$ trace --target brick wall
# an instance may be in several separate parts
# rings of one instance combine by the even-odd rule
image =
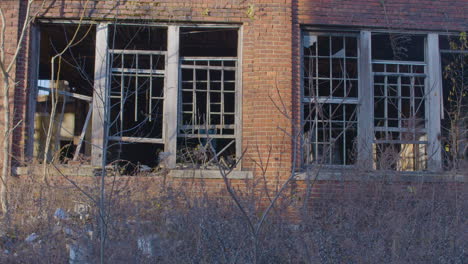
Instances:
[[[43,7],[36,3],[34,10],[38,17],[43,18],[78,19],[84,13],[84,19],[108,20],[121,19],[128,19],[134,21],[142,21],[195,23],[230,23],[243,24],[243,125],[243,148],[248,150],[244,159],[243,168],[255,168],[255,161],[261,159],[265,162],[269,159],[269,169],[267,173],[270,176],[290,170],[291,158],[291,139],[287,134],[291,134],[292,67],[291,38],[292,40],[291,2],[282,0],[266,1],[242,1],[238,0],[177,2],[171,1],[83,1],[45,1]],[[22,93],[17,98],[18,102],[17,109],[24,115],[26,109],[21,107],[27,100],[27,93]],[[26,134],[26,127],[22,126],[22,135]],[[285,111],[287,115],[280,112]]]
[[[445,0],[339,0],[322,0],[318,1],[302,0],[297,0],[298,10],[298,21],[302,24],[329,25],[374,27],[439,30],[441,31],[452,30],[466,30],[468,27],[468,6],[466,1],[462,0],[451,1]]]
[[[7,0],[0,2],[0,8],[2,9],[6,25],[5,29],[4,36],[0,36],[0,38],[4,37],[4,46],[3,51],[5,55],[5,58],[3,62],[6,69],[11,64],[13,55],[16,51],[18,35],[18,27],[20,20],[18,15],[20,12],[20,6],[19,1]],[[18,69],[22,68],[14,63],[8,73],[9,78],[10,76],[10,90],[9,94],[10,108],[12,111],[13,105],[22,105],[22,102],[17,102],[15,96],[17,92],[14,86],[14,80],[22,80],[21,71],[18,75]],[[0,142],[4,142],[4,131],[5,121],[3,113],[0,116],[0,127],[2,133],[0,133]],[[4,92],[3,75],[1,73],[0,77],[1,108],[3,112],[3,94]],[[15,146],[18,141],[13,137],[13,144]],[[3,26],[1,22],[0,21],[0,26]],[[3,156],[3,151],[0,155]],[[3,144],[0,144],[3,147]]]
[[[259,163],[265,164],[269,161],[266,176],[271,178],[284,177],[291,168],[293,124],[299,124],[300,90],[299,46],[300,25],[332,25],[343,26],[445,30],[467,30],[467,6],[465,0],[451,1],[409,1],[397,0],[393,1],[303,0],[198,0],[184,1],[162,0],[158,1],[142,0],[112,0],[96,1],[76,0],[58,1],[46,0],[42,6],[40,1],[35,2],[33,13],[42,18],[77,19],[84,13],[84,19],[108,20],[125,19],[136,21],[199,23],[235,23],[243,25],[243,97],[242,130],[243,148],[247,150],[243,165],[244,168],[256,168]],[[15,95],[15,108],[16,120],[25,120],[28,89],[24,81],[27,77],[27,52],[20,57],[16,73],[16,80],[18,84]],[[8,45],[14,45],[18,29],[18,13],[24,13],[24,7],[20,8],[19,3],[25,1],[13,0],[0,2],[0,6],[7,10],[8,30]],[[24,121],[15,134],[15,154],[22,159],[26,129]]]

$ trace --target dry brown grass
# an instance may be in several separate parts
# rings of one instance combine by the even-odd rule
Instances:
[[[254,251],[254,241],[246,220],[237,207],[225,192],[209,192],[200,181],[195,184],[190,179],[183,184],[168,183],[159,178],[122,178],[108,182],[108,209],[106,261],[112,263],[253,263],[286,263],[462,263],[467,257],[467,201],[465,184],[437,183],[401,184],[380,181],[358,182],[335,182],[329,185],[320,183],[319,195],[314,196],[308,206],[304,207],[301,191],[293,195],[286,195],[278,202],[263,226],[258,237],[258,250]],[[69,256],[67,245],[79,245],[89,247],[89,263],[97,263],[99,258],[96,208],[88,198],[71,186],[55,185],[47,186],[30,178],[23,180],[20,188],[10,194],[11,204],[15,210],[0,241],[0,263],[66,263]],[[262,205],[261,183],[244,185],[252,190],[236,189],[236,193],[253,223],[259,222]],[[57,220],[53,215],[56,208],[71,209],[75,201],[90,204],[89,216],[81,218],[70,209],[70,220]],[[138,249],[138,238],[152,237],[152,256]],[[84,191],[96,196],[97,185],[80,183]],[[25,242],[25,238],[34,231],[40,237],[32,243]],[[159,182],[148,187],[147,180]]]

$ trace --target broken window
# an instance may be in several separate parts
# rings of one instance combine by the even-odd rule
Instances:
[[[145,161],[145,165],[156,166],[158,161],[158,152],[162,151],[164,127],[163,110],[164,102],[166,51],[167,33],[165,29],[141,26],[111,26],[109,37],[110,72],[109,107],[109,138],[112,151],[108,161],[123,160],[135,163]],[[137,155],[139,151],[138,146],[145,149],[152,149],[151,153],[146,151],[146,155],[151,157],[151,163]],[[129,144],[137,146],[123,146]]]
[[[186,28],[181,30],[180,71],[181,77],[179,87],[178,148],[178,162],[184,166],[197,166],[210,167],[217,159],[221,165],[232,166],[236,163],[236,116],[237,110],[236,97],[238,92],[237,87],[237,30],[229,29],[210,29]]]
[[[392,169],[402,171],[408,171],[425,170],[427,157],[426,104],[426,65],[424,55],[424,37],[395,34],[373,34],[372,39],[372,63],[374,94],[374,150],[375,168],[380,169]]]
[[[358,39],[356,35],[350,34],[324,34],[306,33],[303,37],[303,98],[302,102],[303,114],[303,161],[305,165],[316,163],[330,165],[352,165],[355,159],[354,146],[357,135],[358,74]]]
[[[466,35],[453,35],[451,36],[440,36],[440,40],[439,45],[441,53],[443,92],[443,111],[441,117],[441,139],[443,159],[443,165],[445,169],[458,169],[462,167],[462,163],[466,163],[468,159],[468,118],[467,114],[468,110],[468,43],[466,39]]]
[[[31,119],[35,129],[29,131],[29,152],[40,159],[45,156],[51,161],[59,159],[63,162],[84,156],[91,157],[91,164],[100,164],[105,156],[106,163],[133,164],[125,172],[132,172],[132,167],[144,165],[154,169],[164,157],[166,166],[175,167],[176,156],[182,164],[209,167],[217,160],[227,166],[235,165],[239,150],[238,129],[238,69],[237,51],[238,33],[236,28],[222,28],[190,27],[102,23],[97,25],[45,24],[38,27],[40,34],[33,37],[33,47],[40,53],[32,59],[33,65],[38,65],[36,102],[32,103],[35,114]],[[178,87],[175,93],[167,88],[169,82],[172,88]],[[103,150],[105,139],[109,148]],[[171,97],[167,104],[168,92]]]
[[[437,44],[437,34],[416,35],[362,31],[359,36],[351,32],[336,32],[322,33],[303,32],[302,88],[302,111],[303,129],[302,150],[303,164],[352,165],[359,159],[363,166],[370,168],[369,160],[373,159],[373,167],[380,170],[419,171],[429,169],[437,169],[440,162],[438,140],[438,110],[428,106],[439,100],[440,82],[437,75],[439,56],[428,56],[427,46],[433,51]]]
[[[40,48],[37,60],[38,64],[37,81],[37,94],[34,117],[33,146],[29,146],[32,150],[33,156],[41,160],[46,156],[48,160],[55,160],[66,161],[70,159],[78,159],[80,155],[90,156],[91,152],[90,136],[91,124],[90,120],[92,109],[92,100],[94,76],[95,26],[91,25],[53,24],[42,24],[36,27],[39,32],[37,39],[41,39],[37,44]]]

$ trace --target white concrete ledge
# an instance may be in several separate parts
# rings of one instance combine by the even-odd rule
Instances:
[[[468,183],[468,175],[465,175],[460,172],[409,172],[387,171],[359,171],[351,169],[321,169],[318,174],[312,170],[308,176],[306,172],[297,173],[296,180],[303,181],[308,179],[312,180],[316,179],[318,181],[381,181],[394,182],[451,182]]]
[[[322,168],[316,177],[316,173],[312,171],[308,177],[306,172],[299,172],[296,176],[295,180],[303,181],[308,179],[322,181],[376,181],[399,182],[449,182],[468,183],[468,175],[461,172],[408,172],[386,171],[362,171],[351,169],[336,169]],[[183,169],[176,169],[165,172],[144,173],[140,176],[149,177],[156,177],[161,176],[165,173],[170,177],[174,178],[199,179],[222,179],[221,173],[217,170]],[[92,176],[97,175],[99,169],[95,167],[87,165],[58,165],[57,169],[52,166],[48,166],[48,173],[51,175],[82,176]],[[42,165],[34,165],[30,166],[12,168],[15,175],[41,174],[43,170]],[[234,170],[228,176],[229,179],[253,179],[253,171],[244,171]],[[109,175],[115,175],[110,167],[108,170]]]
[[[88,165],[69,165],[71,166],[63,165],[59,165],[55,166],[48,165],[46,168],[48,175],[58,175],[62,174],[68,176],[93,176],[96,169],[95,167]],[[13,174],[16,175],[43,174],[43,165],[32,165],[30,166],[26,166],[13,168]]]
[[[166,172],[169,177],[178,178],[210,179],[222,179],[221,173],[217,170],[184,169],[175,169],[165,172],[163,171],[151,173],[143,173],[135,177],[143,176],[146,177],[156,177],[164,175]],[[62,174],[66,176],[94,176],[99,174],[99,168],[88,165],[57,165],[56,167],[52,166],[48,166],[47,169],[49,175],[60,175]],[[34,166],[17,167],[12,170],[15,175],[25,175],[42,173],[44,168],[40,165],[32,165]],[[235,170],[228,175],[228,179],[253,179],[253,173],[250,171],[241,171]],[[116,175],[112,168],[108,168],[109,175]],[[120,175],[124,177],[129,175]]]
[[[199,170],[188,169],[184,170],[171,170],[169,173],[169,177],[178,178],[186,178],[207,179],[222,179],[222,177],[221,173],[217,170]],[[253,179],[253,173],[250,171],[233,171],[226,177],[229,179]]]

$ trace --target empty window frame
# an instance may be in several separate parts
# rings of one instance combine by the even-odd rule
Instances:
[[[221,164],[227,166],[235,166],[237,157],[237,119],[238,105],[237,101],[238,93],[237,77],[238,73],[237,44],[238,34],[237,29],[215,29],[186,28],[181,30],[181,47],[179,95],[178,138],[178,163],[184,166],[199,166],[208,168],[214,165],[216,160]]]
[[[30,103],[32,111],[47,111],[48,100],[44,99],[52,89],[46,79],[53,79],[61,84],[59,99],[65,101],[59,106],[68,114],[68,104],[78,100],[84,101],[85,106],[80,105],[70,112],[79,113],[84,125],[74,125],[73,132],[73,145],[77,145],[74,157],[81,151],[91,155],[91,164],[101,164],[103,156],[110,162],[123,160],[155,167],[164,157],[166,166],[173,168],[177,157],[176,148],[180,146],[179,152],[190,144],[192,153],[209,142],[217,154],[217,158],[226,165],[235,164],[240,150],[239,129],[240,116],[238,56],[238,26],[210,27],[198,26],[190,27],[125,24],[100,24],[83,27],[79,36],[80,42],[69,49],[71,59],[63,55],[62,74],[55,74],[55,79],[50,76],[50,59],[55,53],[44,48],[51,47],[61,51],[60,45],[66,42],[67,38],[51,38],[61,33],[72,34],[77,26],[44,26],[45,31],[37,30],[50,35],[42,38],[38,34],[33,37],[33,46],[38,55],[31,64],[39,68],[32,78],[36,87],[41,85],[37,104],[35,95]],[[40,155],[33,139],[38,138],[36,145],[44,143],[34,133],[34,128],[28,130],[28,155]],[[172,93],[170,103],[164,103],[167,98],[166,82],[172,86],[181,87],[176,93]],[[182,83],[192,82],[191,91],[182,90]],[[177,70],[167,74],[169,65],[176,65]],[[188,100],[193,100],[192,110],[187,110]],[[39,48],[39,39],[49,42]],[[193,112],[189,121],[185,112]],[[108,150],[102,149],[107,140]],[[41,132],[48,129],[36,126]],[[205,165],[216,158],[211,156]],[[169,50],[173,54],[170,59],[167,55]],[[173,134],[177,134],[178,139],[174,140]],[[204,81],[200,75],[206,74]],[[191,92],[190,98],[184,95]],[[31,122],[36,121],[32,114]],[[85,146],[83,142],[92,143]],[[165,150],[164,155],[158,155]]]
[[[33,27],[31,36],[32,40],[31,46],[35,53],[31,62],[31,81],[30,124],[31,128],[28,132],[28,138],[27,154],[42,161],[46,155],[48,160],[58,160],[63,163],[72,159],[85,161],[82,156],[91,156],[91,125],[90,118],[92,111],[92,101],[94,74],[95,40],[96,29],[95,25],[56,24],[39,23]],[[65,50],[62,56],[58,55]],[[48,145],[47,138],[51,139]]]
[[[142,25],[138,26],[126,25],[110,25],[109,30],[109,68],[110,86],[108,90],[109,126],[109,149],[108,162],[122,160],[138,163],[143,163],[152,167],[156,166],[159,162],[157,153],[163,151],[164,137],[164,107],[167,48],[167,29]],[[143,154],[142,149],[148,150]]]
[[[235,115],[236,59],[203,60],[199,59],[184,58],[181,62],[182,76],[181,103],[182,107],[181,112],[180,134],[185,136],[214,135],[224,138],[235,138]]]
[[[373,54],[372,61],[374,96],[374,153],[375,169],[387,169],[403,171],[418,171],[427,169],[427,152],[428,138],[426,128],[427,124],[426,79],[426,65],[424,57],[424,37],[404,35],[376,34],[372,39],[372,50],[378,54]],[[405,54],[412,50],[417,53]],[[411,59],[410,62],[404,59]],[[381,60],[375,58],[383,58]]]
[[[303,79],[302,115],[303,125],[303,162],[305,166],[313,164],[338,165],[353,165],[355,160],[355,146],[357,134],[358,78],[358,37],[354,34],[328,33],[321,33],[305,32],[303,36],[303,69],[302,73]]]
[[[112,63],[111,72],[110,103],[110,139],[130,142],[163,143],[163,112],[164,94],[165,62],[165,51],[119,50],[110,50]]]

